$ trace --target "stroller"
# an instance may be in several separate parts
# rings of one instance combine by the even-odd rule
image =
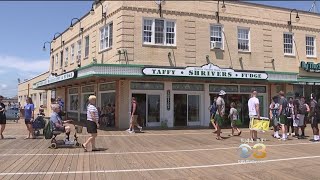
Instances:
[[[33,132],[35,136],[39,136],[40,134],[40,130],[44,128],[46,123],[44,119],[44,115],[43,113],[39,113],[36,119],[32,122],[32,126],[34,131]]]

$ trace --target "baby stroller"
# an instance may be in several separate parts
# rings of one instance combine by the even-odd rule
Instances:
[[[40,134],[40,130],[43,129],[44,129],[45,125],[44,114],[38,114],[37,118],[32,122],[33,132],[35,136],[39,136]]]

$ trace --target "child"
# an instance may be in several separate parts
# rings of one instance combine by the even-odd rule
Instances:
[[[230,136],[234,136],[234,130],[237,130],[238,131],[238,135],[236,136],[240,136],[241,135],[241,131],[236,127],[236,120],[238,120],[238,112],[236,108],[235,110],[235,104],[233,101],[230,106],[231,106],[230,113],[229,112],[229,117],[231,121],[232,133]]]

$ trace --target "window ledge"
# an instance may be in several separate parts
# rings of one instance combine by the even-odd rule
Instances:
[[[317,57],[315,56],[306,56],[306,58],[311,59],[317,59]]]
[[[296,56],[293,54],[284,54],[285,57],[291,57],[291,58]]]
[[[224,49],[220,49],[210,48],[210,51],[220,51],[224,52],[225,50]]]
[[[177,49],[177,46],[175,45],[168,45],[154,44],[142,44],[142,47],[148,47],[163,48],[170,48]]]
[[[87,56],[86,58],[85,56],[83,60],[86,60],[90,57]]]
[[[72,65],[75,63],[73,62],[71,63],[69,64]]]
[[[238,49],[238,53],[249,54],[251,54],[251,51],[239,50]]]
[[[97,53],[100,54],[104,52],[108,51],[113,48],[111,47],[107,48],[103,50],[101,50]]]

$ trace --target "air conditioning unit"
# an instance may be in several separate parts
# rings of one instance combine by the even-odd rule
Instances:
[[[214,49],[222,49],[222,42],[211,42],[211,48]]]

